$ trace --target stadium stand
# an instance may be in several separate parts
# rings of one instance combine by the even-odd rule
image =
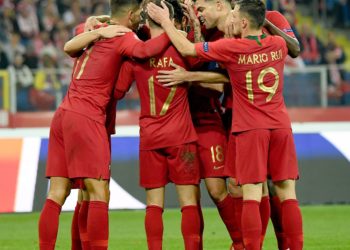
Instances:
[[[63,53],[63,45],[73,34],[73,27],[85,20],[87,16],[94,15],[107,14],[108,1],[98,0],[89,0],[75,1],[59,0],[55,1],[49,0],[1,0],[0,5],[0,26],[2,31],[0,35],[0,109],[13,113],[17,112],[40,111],[53,111],[61,101],[65,94],[70,81],[70,70],[74,61]],[[288,19],[301,44],[302,54],[296,59],[288,58],[286,65],[285,97],[288,107],[321,107],[350,105],[350,76],[348,72],[350,63],[350,49],[347,28],[349,24],[349,1],[326,1],[310,0],[306,1],[286,0],[270,1],[266,2],[268,8],[281,11]],[[138,92],[133,87],[129,94],[118,105],[118,109],[129,110],[139,110]],[[334,23],[334,28],[324,29]]]

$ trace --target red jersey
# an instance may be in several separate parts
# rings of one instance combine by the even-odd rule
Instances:
[[[193,86],[189,91],[189,99],[190,109],[192,117],[193,122],[196,127],[201,126],[210,125],[223,126],[220,114],[221,112],[221,104],[219,99],[221,95],[219,92],[205,88]],[[216,29],[206,30],[202,30],[202,31],[208,41],[215,41],[224,37],[224,34],[220,31]],[[220,70],[219,65],[214,61],[207,63],[202,63],[200,68],[194,68],[191,70],[210,71],[216,71]]]
[[[268,20],[278,28],[285,33],[290,36],[294,38],[295,38],[295,35],[288,21],[280,12],[276,11],[267,11],[266,14],[266,19]],[[269,33],[266,29],[263,29],[264,33],[270,34]]]
[[[184,60],[174,47],[170,46],[165,52],[142,63],[137,63],[129,61],[125,62],[122,66],[118,81],[116,87],[116,91],[123,92],[127,91],[130,87],[133,81],[136,80],[137,87],[139,92],[141,105],[140,124],[140,150],[150,150],[180,145],[198,140],[192,123],[189,108],[187,96],[187,87],[182,85],[169,88],[162,85],[157,81],[158,70],[172,70],[171,61],[187,69]]]
[[[241,39],[224,39],[210,43],[200,43],[195,46],[198,57],[208,60],[215,60],[224,64],[229,73],[233,94],[233,108],[235,113],[232,119],[232,127],[231,132],[237,132],[261,128],[263,129],[286,128],[291,128],[290,120],[285,105],[283,97],[283,77],[284,61],[288,51],[286,44],[283,38],[276,36],[266,36],[264,33],[260,38],[253,36]]]
[[[295,35],[288,21],[280,12],[276,11],[266,11],[266,19],[270,21],[272,23],[278,28],[285,33],[295,39]],[[232,103],[233,103],[231,90],[226,91],[226,88],[225,91],[225,97],[223,102],[223,106],[227,108],[232,108]],[[264,28],[263,27],[263,32],[267,34],[271,34]]]
[[[72,75],[72,80],[67,93],[60,107],[67,110],[82,114],[104,125],[106,122],[106,108],[111,99],[112,91],[118,76],[122,61],[124,56],[130,57],[145,58],[159,53],[167,47],[169,43],[168,37],[163,35],[151,40],[144,42],[138,39],[134,33],[130,32],[123,36],[108,39],[104,39],[96,42],[85,50],[83,54],[76,60]]]

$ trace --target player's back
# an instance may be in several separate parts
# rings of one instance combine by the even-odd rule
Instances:
[[[233,85],[235,115],[233,118],[233,131],[241,131],[259,128],[283,128],[290,127],[290,122],[284,102],[283,95],[283,77],[284,61],[288,52],[285,41],[280,37],[262,35],[260,38],[256,37],[250,37],[242,39],[237,39],[235,43],[235,52],[233,55],[233,64],[227,65],[230,69],[230,78]]]
[[[95,42],[92,46],[88,47],[76,61],[73,70],[71,83],[66,96],[61,105],[63,109],[68,110],[82,114],[103,124],[105,123],[105,110],[110,100],[114,84],[117,78],[122,61],[122,51],[117,51],[120,44],[126,37],[116,37],[111,39],[106,39]]]
[[[162,85],[156,78],[159,70],[170,70],[174,69],[171,65],[172,62],[182,67],[187,68],[185,61],[173,46],[170,46],[165,52],[158,56],[152,58],[141,64],[136,64],[134,70],[134,74],[141,101],[140,128],[140,138],[141,136],[140,147],[143,149],[151,149],[170,146],[174,146],[193,141],[197,139],[191,119],[187,96],[187,85],[181,85],[169,88]]]

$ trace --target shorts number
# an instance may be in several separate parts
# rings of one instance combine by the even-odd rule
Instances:
[[[154,78],[153,76],[148,79],[149,92],[150,100],[150,112],[152,116],[156,116],[156,107],[154,87]],[[159,115],[161,116],[165,115],[169,108],[170,104],[172,101],[174,97],[176,90],[177,87],[176,86],[172,86],[169,94],[166,100],[163,105],[161,111]]]
[[[224,160],[224,158],[223,147],[219,145],[215,146],[217,147],[212,146],[211,149],[212,161],[213,163],[218,162],[223,162]]]
[[[263,91],[270,94],[266,97],[266,102],[270,102],[275,94],[277,90],[279,83],[279,75],[276,69],[272,67],[268,67],[270,68],[263,69],[259,74],[258,79],[258,87]],[[248,98],[251,103],[254,103],[253,81],[252,76],[252,71],[248,71],[246,74],[246,86],[247,90]],[[273,74],[275,78],[275,82],[273,86],[269,87],[264,84],[264,77],[269,73]]]
[[[74,69],[73,76],[75,76],[75,79],[80,79],[80,78],[84,71],[86,65],[91,53],[93,47],[90,47],[89,49],[84,52],[84,58],[80,66],[79,72],[77,74],[77,72],[81,58],[79,58],[76,64]]]

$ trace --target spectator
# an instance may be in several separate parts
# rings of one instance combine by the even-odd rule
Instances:
[[[39,64],[39,59],[37,54],[35,50],[35,48],[33,42],[29,43],[26,49],[25,56],[24,54],[25,59],[25,63],[30,69],[35,70],[38,68]]]
[[[57,6],[54,0],[47,0],[45,5],[42,6],[42,14],[41,23],[44,30],[48,32],[52,32],[54,29],[56,24],[60,18],[59,19],[59,14]]]
[[[81,22],[83,17],[81,9],[78,1],[72,1],[71,6],[71,8],[67,9],[63,15],[63,19],[65,23],[67,26],[72,28],[76,25]]]
[[[20,38],[19,34],[15,33],[11,33],[9,38],[10,40],[9,42],[5,43],[3,43],[3,49],[6,53],[9,60],[10,64],[14,62],[15,53],[16,54],[18,53],[23,55],[25,53],[26,49],[20,42]]]
[[[3,45],[0,41],[0,70],[2,70],[7,69],[9,65],[9,61],[7,55],[4,51],[3,49]]]
[[[29,95],[30,91],[33,86],[33,76],[28,66],[23,63],[24,61],[22,54],[16,53],[14,57],[14,61],[12,65],[10,65],[8,69],[10,77],[10,85],[16,89],[17,105],[17,111],[27,111],[34,110],[30,103],[29,99]]]
[[[279,11],[283,14],[289,13],[291,15],[295,18],[296,10],[296,5],[295,0],[279,0]]]
[[[36,55],[38,55],[39,56],[41,52],[44,48],[45,47],[54,47],[54,46],[50,38],[50,34],[46,31],[41,31],[43,32],[38,33],[33,40],[33,44],[35,51]]]
[[[39,32],[39,25],[35,6],[26,1],[22,0],[17,6],[17,21],[22,40],[25,44]]]
[[[334,13],[338,13],[335,16],[335,21],[334,26],[340,27],[343,28],[349,28],[350,26],[350,0],[337,0],[334,7]]]
[[[35,99],[35,105],[37,109],[42,110],[55,110],[57,98],[61,98],[60,93],[61,88],[61,84],[59,80],[59,76],[57,70],[57,50],[53,47],[49,46],[44,48],[41,54],[41,68],[37,72],[35,78],[34,86],[36,91],[35,95],[33,99]]]
[[[345,73],[341,65],[346,61],[346,56],[343,49],[336,42],[334,34],[330,32],[328,35],[328,42],[325,48],[325,62],[329,65],[328,82],[329,80],[328,90],[328,94],[330,98],[333,103],[345,104],[344,96],[349,88],[349,84],[343,79],[345,79],[344,75]]]
[[[8,43],[10,39],[10,34],[13,33],[18,33],[18,29],[16,17],[14,9],[14,5],[10,2],[5,2],[2,7],[1,11],[0,12],[0,30],[1,28],[0,36],[0,40],[6,43]]]
[[[311,28],[307,23],[303,24],[301,29],[300,40],[302,47],[301,56],[303,60],[306,65],[319,64],[321,61],[321,56],[320,49],[322,46],[321,44],[311,29]]]

